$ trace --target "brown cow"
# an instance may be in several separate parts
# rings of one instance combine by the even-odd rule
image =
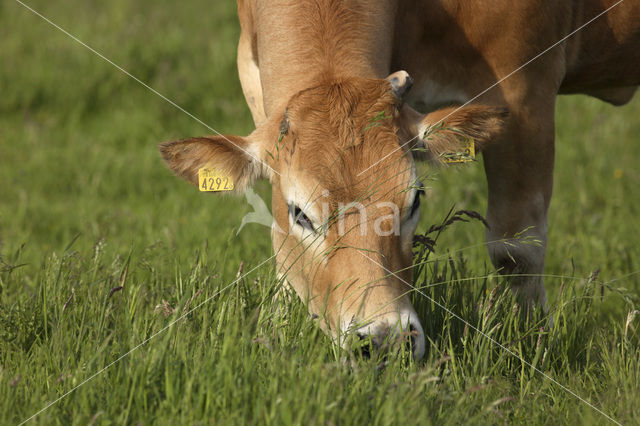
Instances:
[[[640,81],[640,1],[626,0],[513,75],[513,71],[615,3],[608,0],[543,1],[426,0],[413,2],[382,0],[237,0],[242,31],[238,51],[238,65],[242,86],[257,129],[247,137],[217,136],[161,144],[162,155],[174,173],[197,185],[197,170],[208,165],[231,178],[240,192],[260,176],[272,181],[274,225],[272,235],[279,272],[314,313],[323,316],[325,330],[342,343],[347,331],[371,338],[375,345],[403,330],[411,332],[414,356],[420,359],[425,349],[423,330],[407,295],[411,288],[411,242],[419,214],[420,192],[413,159],[439,161],[445,154],[458,152],[465,138],[472,137],[478,150],[488,145],[483,156],[489,185],[488,230],[489,253],[494,264],[509,273],[538,274],[543,272],[547,230],[547,210],[551,196],[554,148],[554,104],[557,93],[586,93],[615,104],[627,103]],[[513,287],[524,300],[546,303],[542,278],[513,279]],[[523,244],[514,237],[523,231],[543,244]]]

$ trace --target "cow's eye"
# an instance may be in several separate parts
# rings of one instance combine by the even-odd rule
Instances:
[[[417,212],[419,210],[420,204],[420,195],[418,194],[417,193],[414,199],[413,205],[412,205],[409,217],[413,217]]]
[[[295,223],[303,228],[313,232],[315,231],[312,221],[308,217],[299,207],[294,204],[289,204],[289,213]]]
[[[409,217],[413,217],[419,210],[421,201],[421,198],[425,193],[424,189],[422,189],[422,184],[420,184],[420,189],[417,190],[414,199],[410,212]]]

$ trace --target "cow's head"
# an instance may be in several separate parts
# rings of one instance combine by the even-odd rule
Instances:
[[[248,136],[211,136],[164,143],[160,147],[164,159],[175,174],[197,185],[199,168],[212,167],[233,180],[236,191],[242,191],[257,178],[266,177],[271,181],[274,223],[272,236],[278,271],[308,305],[311,312],[320,316],[325,330],[342,343],[347,333],[370,338],[375,346],[387,339],[410,335],[415,358],[421,358],[425,349],[423,330],[409,299],[412,280],[412,241],[420,212],[421,184],[418,180],[414,163],[416,159],[440,162],[443,154],[459,152],[463,139],[473,138],[479,150],[501,131],[505,114],[503,109],[483,106],[467,106],[459,109],[449,108],[422,115],[402,103],[402,98],[412,83],[406,72],[401,71],[383,79],[355,78],[328,82],[300,92],[293,96],[278,116],[273,116]]]

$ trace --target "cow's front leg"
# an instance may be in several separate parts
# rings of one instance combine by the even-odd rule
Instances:
[[[521,302],[529,307],[542,306],[546,309],[546,298],[542,274],[544,269],[547,238],[547,213],[552,193],[553,181],[554,146],[554,98],[547,102],[525,105],[511,110],[510,124],[505,139],[485,151],[484,160],[489,190],[487,219],[490,227],[486,233],[489,252],[493,264],[509,277],[512,288]]]

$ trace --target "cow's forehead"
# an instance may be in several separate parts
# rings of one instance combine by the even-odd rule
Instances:
[[[290,99],[287,109],[287,115],[293,128],[311,134],[316,133],[321,134],[332,133],[336,136],[340,136],[339,141],[345,144],[357,143],[358,135],[352,133],[374,128],[392,116],[397,100],[393,94],[389,83],[384,80],[374,79],[354,78],[336,82],[332,81],[299,92]]]
[[[374,139],[369,139],[358,145],[345,149],[338,149],[328,141],[314,148],[301,147],[294,152],[283,171],[286,187],[295,187],[298,194],[305,194],[312,199],[322,196],[333,202],[350,202],[357,199],[382,200],[394,200],[398,197],[403,198],[401,192],[414,183],[416,176],[414,165],[411,155],[400,147],[400,141],[394,133]]]
[[[299,191],[318,193],[329,192],[331,200],[348,201],[365,196],[369,198],[390,199],[395,189],[404,190],[415,176],[411,154],[401,146],[394,117],[397,101],[384,80],[359,79],[340,83],[320,86],[301,93],[292,98],[284,118],[287,122],[287,134],[283,141],[280,162],[289,178],[287,186],[297,187]]]

